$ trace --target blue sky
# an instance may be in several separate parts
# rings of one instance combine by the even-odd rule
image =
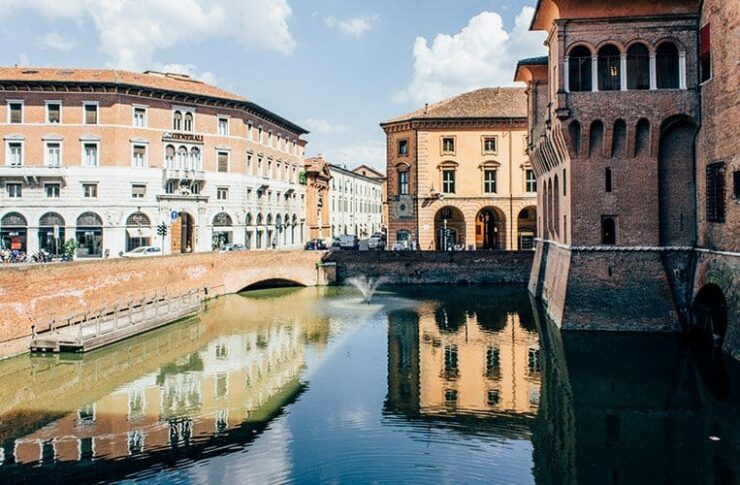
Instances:
[[[384,166],[384,136],[377,123],[442,98],[479,87],[511,84],[516,59],[544,54],[544,34],[527,32],[535,0],[490,1],[486,0],[93,0],[0,0],[0,41],[3,46],[0,63],[43,66],[112,67],[135,70],[151,69],[184,72],[245,96],[311,130],[307,154],[321,153],[330,161],[351,166],[361,163]]]

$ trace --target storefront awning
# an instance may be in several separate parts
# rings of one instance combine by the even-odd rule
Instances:
[[[148,227],[142,227],[140,228],[127,228],[127,233],[129,237],[136,238],[152,238],[153,234],[152,228]]]

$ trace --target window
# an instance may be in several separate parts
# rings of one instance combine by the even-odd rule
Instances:
[[[22,198],[22,183],[6,183],[6,193],[8,198]]]
[[[133,112],[133,126],[141,128],[146,127],[147,123],[146,115],[147,111],[145,107],[134,107]]]
[[[247,154],[247,166],[246,166],[248,175],[249,174],[252,174],[252,156],[251,154]]]
[[[173,130],[178,131],[182,130],[182,113],[179,111],[175,111],[173,114]]]
[[[97,166],[99,161],[98,152],[98,143],[83,143],[83,166],[90,167]]]
[[[229,171],[229,154],[226,152],[218,152],[218,166],[217,168],[218,172],[224,172],[224,173]]]
[[[525,174],[525,188],[526,192],[530,192],[531,193],[536,192],[536,179],[535,174],[533,169],[526,169]]]
[[[496,177],[497,171],[493,169],[485,169],[484,172],[484,193],[497,193],[497,183]]]
[[[612,192],[612,173],[611,169],[607,167],[605,170],[605,191],[608,193]]]
[[[248,140],[250,141],[254,141],[253,136],[254,135],[253,130],[253,123],[248,121],[247,126]]]
[[[500,391],[497,389],[492,389],[487,391],[487,401],[488,405],[493,406],[495,406],[499,404],[500,400]]]
[[[8,102],[8,123],[23,123],[23,102],[17,101]]]
[[[408,141],[407,139],[403,139],[398,141],[398,155],[401,156],[407,156],[409,147]]]
[[[450,374],[457,374],[459,370],[458,367],[458,347],[455,345],[448,345],[444,347],[444,369],[445,373]]]
[[[7,164],[14,167],[18,167],[23,165],[23,144],[20,142],[9,142],[7,145]]]
[[[45,163],[47,167],[61,167],[61,142],[46,142],[45,157]]]
[[[630,90],[646,90],[650,88],[650,61],[649,52],[647,48],[644,44],[638,43],[631,46],[627,52],[627,88]]]
[[[600,49],[598,53],[598,89],[602,91],[620,90],[621,84],[621,58],[620,53],[617,47],[608,43]]]
[[[221,200],[224,201],[228,200],[229,193],[229,189],[227,188],[220,187],[218,188],[217,189],[217,200]]]
[[[146,184],[132,184],[132,198],[137,199],[142,199],[145,197],[146,193]]]
[[[218,132],[217,130],[218,135],[223,136],[228,136],[229,134],[229,119],[227,118],[218,118]]]
[[[725,162],[715,162],[707,166],[706,171],[706,200],[707,222],[725,223]]]
[[[444,193],[455,194],[455,170],[443,170],[442,174],[443,178],[442,185]]]
[[[486,374],[490,377],[495,376],[500,370],[500,349],[495,347],[488,347],[486,353]]]
[[[497,138],[492,136],[488,137],[483,137],[483,153],[488,154],[497,153]]]
[[[657,87],[660,89],[679,89],[679,55],[678,50],[674,44],[670,42],[666,42],[658,46],[656,53],[656,75]]]
[[[570,51],[568,68],[569,70],[569,90],[573,92],[588,91],[592,91],[592,55],[588,48],[584,46],[577,46]]]
[[[82,183],[83,195],[84,198],[97,198],[98,194],[98,187],[97,183]]]
[[[453,137],[443,137],[442,140],[442,153],[447,154],[454,154],[455,150],[455,138]]]
[[[398,175],[399,175],[399,195],[407,195],[409,192],[409,175],[408,171],[400,171]]]
[[[145,168],[147,163],[146,156],[146,145],[133,145],[133,151],[132,168]]]
[[[46,198],[60,198],[60,191],[61,185],[57,183],[48,183],[44,185],[45,193]]]
[[[740,170],[735,170],[733,173],[733,195],[736,200],[740,199]]]
[[[607,245],[612,245],[616,244],[616,226],[615,219],[611,217],[602,216],[601,226],[602,230],[601,243]]]
[[[56,101],[52,102],[50,101],[46,103],[46,122],[50,124],[57,124],[61,123],[61,103]]]
[[[98,104],[90,102],[91,103],[84,103],[84,124],[94,125],[98,123]]]
[[[193,131],[193,120],[194,122],[193,114],[189,112],[186,112],[184,116],[184,120],[183,125],[184,131],[191,132]]]
[[[263,142],[263,128],[264,127],[260,126],[258,128],[258,143],[262,144]]]
[[[700,69],[700,77],[702,83],[711,79],[711,56],[710,33],[710,24],[707,24],[701,28],[699,34],[699,47]]]

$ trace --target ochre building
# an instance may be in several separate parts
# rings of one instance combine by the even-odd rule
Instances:
[[[380,124],[387,136],[387,191],[389,244],[400,243],[408,247],[424,250],[510,250],[531,249],[536,235],[536,186],[534,173],[527,154],[527,98],[524,88],[488,88],[462,94]]]

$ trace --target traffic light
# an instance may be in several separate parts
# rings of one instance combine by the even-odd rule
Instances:
[[[157,233],[158,235],[163,237],[167,235],[168,229],[166,224],[162,222],[157,227]]]

